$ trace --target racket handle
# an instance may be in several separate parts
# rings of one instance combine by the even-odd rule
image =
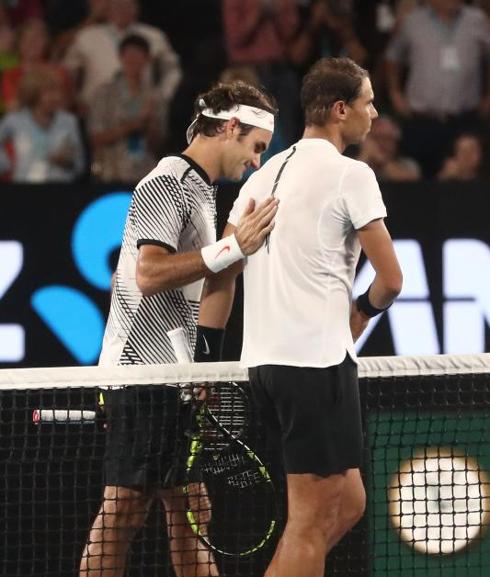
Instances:
[[[47,423],[84,424],[94,424],[96,417],[96,411],[88,410],[55,409],[54,409],[34,409],[32,415],[32,420],[34,424]]]
[[[178,365],[179,364],[193,363],[193,358],[191,354],[185,331],[182,327],[180,327],[173,330],[167,332],[167,335],[171,341]]]
[[[180,327],[170,331],[167,331],[167,335],[171,342],[177,362],[177,364],[193,363],[193,358],[191,354],[184,328]],[[183,402],[190,402],[194,397],[192,391],[193,391],[192,387],[188,385],[183,385],[180,395]]]

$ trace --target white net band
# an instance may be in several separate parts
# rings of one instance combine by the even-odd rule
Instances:
[[[116,366],[104,367],[71,367],[8,369],[0,369],[0,388],[5,389],[41,389],[52,388],[108,386],[165,384],[169,386],[176,385],[183,382],[188,383],[223,381],[248,382],[248,372],[237,362],[222,362],[220,363],[206,363]],[[441,355],[412,357],[408,356],[388,357],[367,357],[359,359],[359,378],[389,377],[393,375],[402,376],[414,376],[468,374],[477,374],[490,372],[490,353],[474,355]]]

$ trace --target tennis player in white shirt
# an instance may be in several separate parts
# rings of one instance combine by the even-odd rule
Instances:
[[[265,577],[323,577],[328,551],[359,521],[365,509],[365,492],[360,473],[362,458],[362,429],[354,342],[366,327],[370,318],[387,310],[401,290],[402,275],[385,222],[386,211],[374,173],[366,164],[342,155],[347,145],[360,143],[365,138],[377,113],[373,103],[374,96],[368,73],[348,58],[318,60],[303,80],[301,95],[306,127],[302,139],[271,159],[244,184],[231,212],[224,236],[232,234],[250,198],[258,202],[271,195],[280,200],[274,228],[259,251],[206,281],[200,312],[196,360],[203,360],[203,352],[224,328],[230,314],[236,275],[244,269],[244,333],[241,363],[249,369],[252,398],[272,432],[280,437],[288,491],[288,517],[286,527]],[[367,292],[352,302],[352,286],[361,247],[377,275]],[[214,361],[215,350],[204,357]]]

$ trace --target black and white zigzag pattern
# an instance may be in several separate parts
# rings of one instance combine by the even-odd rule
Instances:
[[[166,334],[168,330],[182,326],[186,329],[192,348],[194,345],[202,282],[190,287],[163,292],[150,297],[143,297],[135,282],[138,245],[151,242],[182,252],[197,250],[215,241],[216,226],[215,188],[207,183],[182,157],[165,157],[153,172],[137,186],[129,209],[111,302],[111,307],[105,333],[100,363],[105,365],[112,364],[151,364],[175,362],[173,351]]]

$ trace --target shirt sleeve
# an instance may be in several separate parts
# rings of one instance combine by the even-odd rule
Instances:
[[[182,187],[177,178],[170,176],[158,176],[138,186],[133,196],[133,217],[136,230],[137,247],[146,244],[151,244],[161,246],[172,252],[177,252],[179,241],[182,231],[189,219],[189,211]]]
[[[347,169],[342,184],[342,193],[349,219],[356,230],[361,228],[373,220],[386,217],[387,213],[375,175],[372,169],[366,164],[362,162],[358,162],[351,164]]]

